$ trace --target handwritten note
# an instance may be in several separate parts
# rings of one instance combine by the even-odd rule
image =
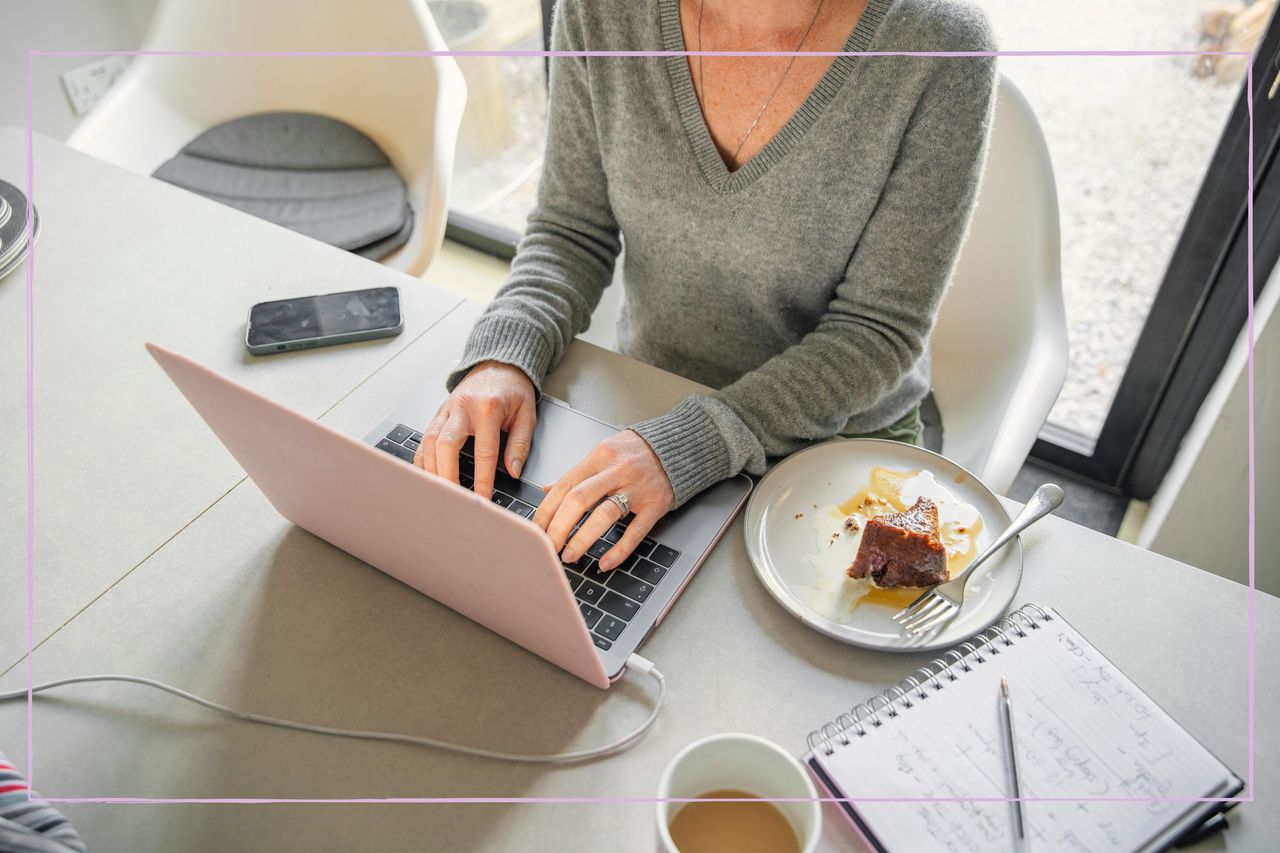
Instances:
[[[922,697],[913,691],[909,708],[899,699],[896,717],[880,712],[880,723],[818,760],[880,842],[889,850],[936,850],[963,853],[1012,848],[1012,815],[1005,783],[1005,757],[999,727],[997,692],[1001,675],[1008,678],[1012,695],[1021,786],[1029,849],[1117,853],[1139,849],[1196,806],[1196,798],[1224,796],[1234,780],[1231,773],[1071,627],[1058,616],[1008,646],[998,644],[967,672],[954,667],[955,679],[940,678],[940,689],[927,682]]]

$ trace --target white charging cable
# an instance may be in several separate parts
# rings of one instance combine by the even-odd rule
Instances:
[[[178,697],[239,720],[326,735],[359,739],[403,743],[509,762],[565,764],[584,762],[626,750],[649,730],[657,718],[664,702],[666,689],[665,679],[649,660],[634,654],[628,659],[628,668],[649,675],[658,684],[658,693],[648,717],[631,732],[603,746],[567,752],[544,754],[510,753],[459,744],[432,738],[404,734],[346,729],[293,721],[242,711],[217,703],[163,682],[145,677],[119,674],[107,674],[72,677],[35,685],[30,692],[37,694],[68,685],[96,682],[123,682],[143,685],[164,691]],[[29,694],[27,690],[0,693],[0,702],[24,698]]]

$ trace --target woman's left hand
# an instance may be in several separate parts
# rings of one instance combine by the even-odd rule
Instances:
[[[548,493],[531,519],[547,531],[562,560],[567,563],[577,560],[620,519],[620,511],[614,502],[605,500],[609,495],[624,494],[634,516],[620,540],[598,560],[601,571],[613,569],[625,560],[661,517],[673,508],[675,501],[672,485],[658,458],[646,441],[633,431],[624,430],[599,443],[587,456],[553,484],[544,487]],[[590,515],[570,541],[565,542],[578,520],[590,510]]]

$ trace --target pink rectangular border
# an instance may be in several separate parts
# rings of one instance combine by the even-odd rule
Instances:
[[[637,51],[477,50],[371,51],[206,51],[152,50],[27,50],[27,200],[27,241],[32,244],[27,257],[27,780],[33,789],[35,764],[35,683],[36,609],[35,584],[36,547],[35,356],[35,157],[33,114],[35,56],[435,56],[525,56],[532,59],[559,56],[616,56],[620,58],[662,58],[668,56],[936,56],[943,59],[964,56],[1213,56],[1243,56],[1248,62],[1244,91],[1248,114],[1248,196],[1245,200],[1245,230],[1248,239],[1246,340],[1247,344],[1249,474],[1248,479],[1249,590],[1247,623],[1248,747],[1247,795],[1225,798],[1140,797],[1059,798],[1047,797],[995,798],[972,797],[894,798],[817,798],[781,799],[776,802],[901,802],[1114,802],[1253,803],[1257,657],[1256,517],[1254,503],[1256,484],[1256,442],[1254,436],[1253,355],[1254,346],[1253,183],[1253,54],[1246,51],[1148,50],[1058,50],[936,51]],[[34,797],[28,787],[28,798],[51,803],[257,804],[276,803],[370,803],[391,804],[464,803],[634,803],[688,802],[680,798],[536,797],[352,798],[319,799],[259,798]]]

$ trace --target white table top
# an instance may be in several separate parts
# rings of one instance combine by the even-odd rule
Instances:
[[[607,692],[593,689],[282,520],[141,350],[147,338],[172,345],[283,403],[358,436],[457,354],[479,308],[445,291],[39,139],[35,195],[47,228],[36,253],[36,638],[36,680],[106,671],[150,675],[242,709],[325,724],[416,733],[513,750],[547,751],[594,745],[632,728],[648,710],[649,684],[631,676]],[[130,796],[166,798],[649,797],[668,758],[693,739],[718,731],[757,732],[800,754],[806,732],[889,685],[933,656],[889,656],[843,646],[802,626],[769,598],[750,570],[739,520],[708,560],[669,618],[641,650],[667,674],[670,702],[653,730],[632,750],[604,761],[572,768],[515,767],[401,746],[352,742],[231,722],[140,687],[86,684],[35,703],[35,784],[48,796]],[[1024,535],[1026,572],[1018,600],[1054,606],[1219,757],[1243,775],[1247,772],[1246,588],[1052,517]],[[95,850],[548,849],[653,850],[652,805],[76,805],[64,806]],[[248,304],[275,295],[391,283],[402,286],[408,329],[397,339],[257,360],[244,355],[240,331]],[[0,579],[5,590],[25,591],[24,276],[0,281]],[[602,419],[623,424],[664,410],[697,385],[581,342],[548,381],[549,392]],[[1269,799],[1278,785],[1273,711],[1280,703],[1275,667],[1261,654],[1257,682],[1257,789]],[[26,686],[26,597],[14,593],[0,598],[0,690]],[[1201,846],[1255,851],[1280,834],[1277,810],[1247,803],[1233,812],[1231,831]],[[0,749],[26,767],[26,703],[0,704]],[[0,131],[0,178],[22,177],[25,142],[19,131]],[[1258,649],[1276,647],[1280,600],[1258,593]],[[852,836],[828,807],[828,849],[852,845]]]

